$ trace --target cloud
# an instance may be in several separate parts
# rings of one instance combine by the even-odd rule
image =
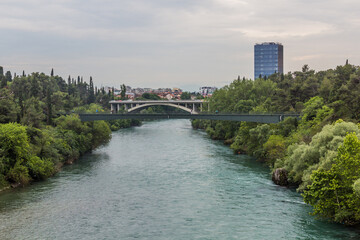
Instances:
[[[315,54],[313,55],[305,55],[293,57],[292,58],[293,61],[299,61],[303,62],[307,60],[317,59],[321,59],[324,58],[324,55],[320,54]]]
[[[137,79],[139,86],[141,81],[150,81],[162,83],[180,81],[205,83],[227,81],[238,75],[252,77],[253,73],[253,43],[265,41],[278,41],[284,44],[286,57],[285,62],[286,71],[295,69],[305,61],[315,68],[331,67],[350,55],[353,63],[360,62],[358,42],[360,22],[358,15],[360,4],[357,0],[345,0],[341,2],[334,0],[271,0],[151,0],[86,0],[1,0],[0,30],[3,34],[0,43],[5,49],[0,59],[4,63],[10,58],[12,66],[17,66],[16,61],[22,64],[32,65],[37,69],[47,64],[52,67],[61,66],[63,73],[68,69],[82,71],[93,71],[92,75],[102,76],[109,83],[118,81],[116,75],[121,75],[125,79]],[[337,52],[330,57],[325,57],[326,52]]]

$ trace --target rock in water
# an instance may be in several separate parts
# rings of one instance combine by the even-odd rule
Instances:
[[[288,184],[287,171],[283,168],[278,168],[273,172],[272,177],[272,179],[275,184],[282,186],[288,186]]]

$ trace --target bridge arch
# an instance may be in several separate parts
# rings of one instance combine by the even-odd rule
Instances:
[[[192,114],[197,114],[197,112],[187,107],[179,105],[172,103],[146,103],[144,104],[138,105],[128,109],[129,114],[131,112],[133,112],[147,107],[156,106],[168,106],[176,108],[181,109]]]
[[[120,111],[120,107],[123,107],[126,111],[131,112],[148,107],[153,106],[167,106],[183,110],[189,113],[194,114],[198,114],[202,109],[203,105],[203,101],[201,100],[144,100],[127,100],[123,101],[119,100],[113,100],[109,102],[111,106],[111,112],[113,113],[117,113]]]

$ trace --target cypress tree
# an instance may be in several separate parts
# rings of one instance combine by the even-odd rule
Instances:
[[[125,84],[122,84],[121,87],[121,99],[124,100],[126,95],[126,88]]]
[[[6,80],[9,82],[13,81],[12,80],[12,76],[10,71],[7,71],[5,75]]]
[[[23,70],[22,76],[25,77],[26,75],[25,76],[25,71]]]
[[[4,67],[0,66],[0,76],[3,76],[3,68]]]
[[[51,73],[51,77],[55,76],[54,75],[54,71],[52,67]]]
[[[1,81],[0,82],[0,88],[5,88],[7,85],[7,81],[5,77],[4,76],[0,76]]]
[[[90,77],[90,83],[88,93],[88,104],[94,103],[95,102],[94,87],[92,77]]]

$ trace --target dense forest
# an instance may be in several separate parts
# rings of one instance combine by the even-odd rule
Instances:
[[[45,179],[57,172],[64,163],[70,163],[85,153],[109,141],[111,137],[111,130],[137,125],[141,122],[134,120],[114,120],[109,122],[99,121],[82,123],[76,113],[84,112],[88,113],[103,112],[109,112],[109,100],[113,99],[112,91],[105,92],[104,88],[95,88],[91,76],[88,83],[81,77],[74,78],[68,77],[67,81],[60,77],[54,75],[54,70],[48,75],[41,73],[33,73],[27,76],[24,71],[21,75],[12,75],[10,71],[4,72],[0,66],[0,190],[13,186],[24,185],[32,181]]]
[[[360,132],[359,128],[360,106],[360,68],[347,63],[343,66],[339,66],[335,69],[316,72],[305,65],[301,71],[285,74],[274,74],[268,78],[261,78],[254,80],[238,78],[228,85],[216,91],[208,101],[211,112],[236,113],[301,113],[300,119],[288,118],[277,124],[263,124],[243,122],[238,122],[193,120],[192,124],[194,128],[202,128],[214,139],[222,140],[232,148],[235,153],[245,153],[253,156],[260,161],[266,162],[272,170],[273,179],[278,185],[296,186],[298,191],[302,193],[305,202],[314,206],[313,215],[350,225],[360,224]]]

